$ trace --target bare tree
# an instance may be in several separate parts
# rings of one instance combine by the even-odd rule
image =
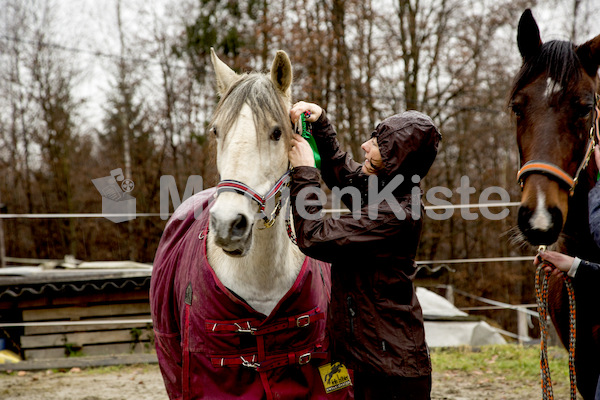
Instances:
[[[74,118],[81,103],[75,99],[72,93],[78,73],[64,56],[59,56],[57,49],[47,45],[54,28],[56,20],[50,0],[8,5],[5,26],[12,35],[4,38],[10,45],[10,51],[6,53],[3,74],[9,78],[4,82],[7,86],[7,102],[3,105],[10,110],[9,141],[12,148],[9,158],[13,172],[9,175],[12,201],[5,197],[14,211],[34,212],[43,206],[55,212],[71,212],[75,211],[71,165],[78,146],[78,133],[75,127]],[[75,221],[67,220],[45,223],[46,234],[41,235],[42,226],[29,225],[33,247],[29,250],[43,256],[48,253],[47,249],[54,247],[43,244],[56,240],[60,245],[61,251],[76,254]],[[21,231],[27,224],[19,223],[15,231]],[[41,241],[35,240],[36,236],[44,236]]]

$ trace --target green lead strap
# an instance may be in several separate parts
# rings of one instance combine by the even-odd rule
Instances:
[[[304,112],[300,115],[301,127],[302,131],[301,136],[306,139],[312,149],[315,163],[315,167],[319,169],[321,168],[321,158],[317,146],[316,142],[311,132],[307,127],[307,122],[306,124]]]

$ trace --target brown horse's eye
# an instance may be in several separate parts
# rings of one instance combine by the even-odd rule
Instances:
[[[282,135],[282,132],[280,128],[276,127],[271,134],[271,139],[275,141],[279,141]]]
[[[218,137],[217,127],[213,126],[210,128],[210,132],[216,137]]]
[[[585,118],[587,119],[591,113],[593,109],[593,105],[582,105],[576,109],[577,117],[580,118]]]
[[[510,107],[514,115],[518,118],[522,118],[523,116],[523,111],[521,106],[516,104],[511,104]]]

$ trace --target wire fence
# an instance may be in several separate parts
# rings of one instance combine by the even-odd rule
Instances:
[[[79,218],[99,218],[122,217],[165,217],[165,213],[12,213],[10,214],[0,214],[0,219],[56,219]],[[518,202],[490,202],[487,203],[453,204],[443,205],[430,205],[423,207],[427,210],[457,209],[482,208],[499,207],[515,207],[521,204]],[[349,213],[350,209],[324,209],[321,211],[327,214],[332,213]],[[173,213],[167,213],[169,217]]]
[[[56,219],[79,218],[99,218],[122,217],[165,217],[165,213],[132,213],[128,214],[122,213],[116,214],[96,213],[24,213],[22,214],[0,214],[0,220],[5,219]],[[126,325],[131,324],[152,324],[152,320],[148,318],[136,318],[134,319],[121,319],[74,321],[67,320],[57,321],[25,322],[10,322],[0,323],[0,328],[59,326],[74,326],[120,324]],[[523,315],[539,318],[539,314],[528,309],[535,308],[537,304],[510,304],[486,298],[452,288],[455,293],[489,305],[487,306],[461,308],[462,311],[509,310],[513,310]],[[429,260],[416,261],[417,266],[424,267],[431,265],[452,265],[474,263],[516,262],[533,261],[534,256],[509,256],[507,257],[463,258],[459,259]],[[425,210],[458,209],[485,208],[494,207],[514,207],[519,206],[520,202],[491,202],[485,203],[435,205],[425,206]],[[4,257],[7,262],[18,264],[40,264],[48,262],[59,262],[63,260],[50,260],[30,258]],[[527,340],[531,338],[521,333],[517,334],[498,328],[494,328],[498,333],[520,340]],[[323,213],[349,213],[349,209],[324,209]],[[432,287],[448,289],[448,285],[434,285]]]

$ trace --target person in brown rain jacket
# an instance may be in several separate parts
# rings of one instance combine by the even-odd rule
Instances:
[[[321,158],[321,172],[316,168],[311,147],[300,135],[293,135],[289,155],[292,171],[291,196],[295,229],[299,248],[308,256],[332,263],[332,295],[328,318],[328,328],[332,337],[333,361],[342,361],[353,373],[356,399],[430,399],[431,385],[431,364],[425,338],[423,316],[413,283],[416,272],[415,257],[421,234],[423,210],[419,182],[427,173],[435,159],[441,135],[429,116],[415,111],[400,113],[386,119],[377,126],[370,139],[361,145],[365,153],[365,161],[361,164],[353,160],[349,154],[341,150],[335,131],[322,108],[313,103],[299,102],[290,111],[291,120],[295,123],[303,112],[312,124],[313,133]],[[321,175],[327,186],[342,195],[342,201],[354,212],[327,218],[319,215],[322,205],[317,201]]]

